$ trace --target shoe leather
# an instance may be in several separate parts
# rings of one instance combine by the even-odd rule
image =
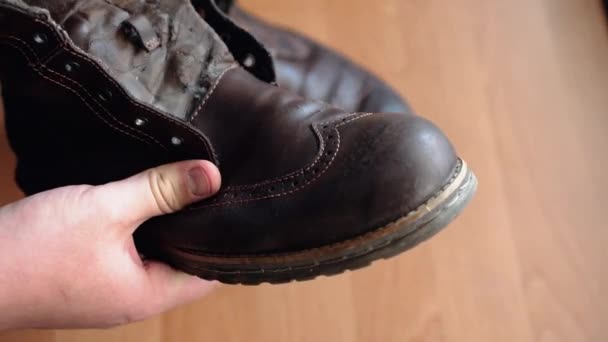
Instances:
[[[429,121],[409,113],[352,112],[304,97],[275,84],[273,65],[263,62],[265,53],[255,38],[224,17],[214,3],[202,1],[206,14],[202,18],[188,0],[130,1],[42,1],[0,0],[0,76],[6,109],[6,126],[10,142],[18,158],[17,181],[27,195],[69,184],[103,184],[161,164],[190,159],[209,159],[219,166],[224,182],[218,195],[174,214],[153,219],[143,224],[135,235],[138,244],[172,247],[212,255],[259,255],[311,249],[360,236],[411,212],[439,192],[451,178],[460,161],[446,136]],[[247,69],[235,54],[247,59],[250,55],[263,56]],[[227,34],[241,43],[236,48],[221,38]],[[150,26],[157,33],[158,45],[150,33]]]
[[[221,0],[217,2],[238,25],[246,29],[264,45],[270,52],[275,62],[278,84],[299,94],[304,97],[323,101],[352,112],[384,112],[407,113],[412,112],[408,103],[391,87],[375,75],[338,52],[294,31],[266,22],[244,10],[232,1]]]

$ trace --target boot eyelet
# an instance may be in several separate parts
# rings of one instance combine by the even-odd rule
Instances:
[[[71,61],[69,62],[67,62],[64,67],[66,71],[71,73],[72,72],[76,71],[80,66],[77,62]]]
[[[183,140],[181,138],[177,137],[172,137],[171,140],[171,144],[175,146],[181,146],[183,144]]]
[[[141,118],[137,118],[134,120],[134,124],[138,127],[142,127],[146,125],[147,124],[147,120]]]
[[[254,56],[250,53],[248,53],[243,60],[242,63],[246,68],[251,68],[255,66],[256,62],[256,60]]]
[[[48,42],[48,38],[46,34],[44,33],[38,32],[33,35],[33,41],[38,44],[40,45],[45,44]]]

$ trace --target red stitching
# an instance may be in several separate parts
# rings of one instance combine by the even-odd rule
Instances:
[[[100,71],[103,77],[112,82],[116,89],[124,95],[129,102],[138,107],[170,123],[175,124],[187,130],[191,133],[204,144],[207,153],[213,162],[217,163],[217,158],[215,153],[206,136],[200,132],[185,124],[180,121],[166,115],[160,113],[153,109],[139,103],[131,98],[129,94],[125,92],[122,86],[118,85],[115,80],[108,75],[106,71],[101,68],[99,65],[104,63],[100,61],[95,60],[84,54],[79,54],[72,50],[81,50],[77,47],[72,46],[72,44],[68,44],[69,49],[63,49],[67,52],[73,55],[84,59],[90,62],[96,69]],[[54,27],[50,23],[36,19],[39,22],[51,29],[57,38],[57,33]]]
[[[88,90],[83,85],[78,82],[67,77],[51,69],[44,64],[40,64],[40,67],[44,68],[45,70],[54,74],[78,86],[88,95],[92,98],[95,103],[101,107],[108,116],[112,118],[115,122],[124,127],[131,130],[134,130],[133,128],[125,124],[119,120],[114,116],[100,104]],[[5,35],[1,36],[4,37],[17,40],[23,44],[35,55],[35,52],[27,42],[23,40],[18,37],[10,35]],[[150,135],[140,131],[136,130],[136,131],[142,134],[155,142],[165,149],[167,148],[159,141]],[[48,62],[59,53],[62,49],[57,49],[57,51],[50,56],[47,60]],[[86,102],[84,98],[79,95],[82,100]],[[66,83],[59,82],[64,85]]]
[[[60,43],[59,48],[55,53],[57,53],[62,50],[66,51],[74,56],[82,58],[92,63],[93,66],[100,71],[102,75],[112,83],[122,94],[126,96],[127,100],[136,106],[164,120],[182,127],[194,135],[199,140],[203,143],[207,153],[212,160],[217,164],[217,157],[207,138],[201,133],[180,121],[157,112],[157,111],[139,103],[131,98],[129,94],[125,92],[119,84],[113,79],[97,64],[101,62],[90,58],[85,54],[78,54],[72,50],[79,50],[79,48],[69,44],[70,40],[60,37],[57,30],[63,30],[59,25],[56,29],[48,20],[52,20],[46,15],[47,22],[34,17],[34,21],[42,24],[51,30],[52,33]],[[26,46],[37,58],[37,55],[27,42],[24,42]],[[86,100],[77,94],[85,103],[90,109],[91,107]],[[50,79],[54,82],[63,85],[60,81]],[[40,75],[48,79],[41,72],[37,70]],[[20,41],[24,41],[16,37],[11,37]],[[30,64],[32,64],[31,60],[26,56]],[[85,88],[77,82],[72,80],[75,83]],[[24,54],[22,50],[17,47],[20,52]],[[131,136],[133,136],[121,130],[120,131]],[[76,91],[68,87],[68,88],[76,93]],[[67,41],[68,49],[65,48]],[[100,113],[93,111],[98,115]],[[109,115],[115,118],[108,112]],[[109,125],[116,129],[116,127]],[[137,130],[137,132],[144,133]],[[122,124],[119,120],[118,122]]]
[[[323,170],[312,179],[308,182],[299,187],[286,192],[249,199],[221,202],[192,207],[189,210],[203,209],[208,208],[224,206],[237,203],[247,203],[265,199],[282,197],[294,193],[303,189],[314,183],[318,179],[328,170],[338,154],[340,147],[341,138],[338,127],[350,123],[362,118],[375,114],[376,113],[356,113],[346,117],[351,117],[351,120],[345,120],[345,118],[341,118],[317,124],[314,128],[318,133],[317,126],[343,120],[341,123],[336,124],[334,128],[337,133],[337,137],[338,141],[336,150],[331,159]],[[261,184],[248,185],[249,188],[254,188]],[[324,146],[324,140],[321,135],[322,142]],[[310,166],[314,166],[316,162]],[[353,116],[357,117],[352,118]]]
[[[54,27],[51,25],[46,21],[41,20],[38,18],[34,18],[34,21],[42,24],[50,28],[52,32],[52,33],[55,37],[60,43],[59,47],[61,48],[65,47],[65,43],[66,39],[60,35],[57,31],[57,29],[62,30],[60,26],[58,25],[54,25],[58,27]],[[44,13],[46,20],[52,20],[48,14]],[[67,34],[64,35],[67,36]]]
[[[214,83],[212,87],[208,92],[202,102],[200,103],[195,112],[189,121],[190,122],[192,123],[196,117],[197,117],[204,106],[215,90],[224,76],[228,71],[232,70],[238,66],[237,62],[232,64],[220,74]]]
[[[138,137],[115,126],[109,122],[86,101],[75,89],[73,89],[57,80],[55,80],[43,74],[39,69],[39,67],[32,68],[42,77],[50,81],[59,85],[72,92],[83,101],[88,108],[98,117],[109,126],[120,132],[140,141],[150,145],[150,143]],[[4,44],[11,46],[16,49],[27,59],[28,63],[32,64],[32,62],[27,55],[22,49],[21,47],[15,44],[5,40]],[[4,36],[2,37],[15,38],[8,36]],[[165,147],[161,145],[161,147]]]
[[[245,189],[277,182],[293,178],[297,176],[305,173],[316,165],[316,164],[323,156],[326,147],[326,143],[321,133],[318,129],[318,126],[322,126],[334,122],[359,115],[362,113],[352,113],[354,114],[347,115],[341,118],[337,119],[328,120],[323,122],[313,124],[313,129],[315,133],[321,142],[321,146],[319,151],[317,155],[313,161],[309,165],[304,167],[300,169],[279,177],[272,179],[256,183],[252,185],[247,185],[231,186],[226,188],[225,190],[236,190]],[[335,127],[336,129],[339,125]]]
[[[44,60],[40,61],[40,63],[44,65],[54,58],[62,51],[62,47],[60,46],[59,46]],[[11,37],[18,39],[20,39],[19,38],[12,36]],[[23,43],[27,44],[26,42]]]
[[[243,254],[230,256],[230,258],[262,257],[281,257],[292,256],[321,250],[334,248],[344,244],[348,244],[360,240],[367,240],[368,237],[377,233],[382,230],[386,230],[398,223],[404,219],[416,214],[420,212],[427,207],[429,203],[445,192],[455,181],[463,170],[463,160],[459,159],[450,179],[445,185],[422,204],[412,209],[406,213],[397,220],[383,227],[352,239],[347,240],[314,248],[310,248],[294,252],[270,254]],[[195,255],[213,257],[217,257],[222,255],[203,253]],[[188,249],[182,248],[177,248],[182,251],[188,253]],[[467,179],[459,186],[461,187],[467,184]]]
[[[67,52],[73,55],[90,61],[95,68],[98,69],[105,78],[114,84],[115,88],[122,93],[125,98],[134,105],[170,123],[178,125],[187,130],[191,133],[204,144],[206,151],[210,158],[214,159],[213,161],[217,164],[216,156],[206,137],[204,139],[199,132],[178,120],[158,112],[157,111],[139,103],[132,99],[130,94],[126,93],[122,86],[116,84],[116,81],[109,76],[106,71],[102,69],[99,65],[101,62],[92,59],[84,54],[80,54],[68,49]]]
[[[88,95],[92,98],[94,102],[100,106],[108,116],[112,118],[115,122],[122,126],[127,128],[133,130],[133,128],[124,123],[119,120],[114,116],[106,109],[103,106],[100,102],[96,100],[94,96],[82,85],[76,81],[69,78],[43,65],[42,67],[46,70],[60,77],[65,80],[69,81],[78,86]],[[165,149],[168,149],[162,143],[152,136],[146,133],[139,130],[134,130],[141,134],[142,134],[152,140],[159,145]]]
[[[343,125],[367,116],[372,115],[372,113],[360,114],[355,113],[345,118],[336,119],[312,125],[313,129],[321,141],[321,146],[320,151],[315,159],[310,165],[283,177],[273,180],[269,180],[250,185],[231,187],[227,188],[228,190],[239,189],[248,189],[268,184],[275,183],[294,178],[299,175],[305,173],[316,165],[324,154],[326,143],[318,128],[320,126],[340,120],[344,121],[335,125],[334,130],[336,131],[338,140],[336,151],[327,165],[316,177],[300,187],[282,193],[264,196],[252,199],[247,199],[235,201],[222,202],[200,207],[201,208],[239,203],[245,203],[270,198],[274,198],[284,196],[298,191],[310,185],[329,169],[339,151],[340,145],[340,134],[338,128]],[[127,100],[136,106],[153,114],[162,119],[178,125],[192,133],[204,144],[209,156],[215,159],[215,154],[208,141],[202,134],[181,122],[156,111],[133,100],[107,73],[99,64],[103,64],[103,62],[94,60],[85,54],[80,54],[70,49],[64,49],[74,56],[82,58],[92,63],[95,68],[121,92],[126,96]],[[40,76],[73,92],[103,121],[111,127],[125,134],[143,142],[148,143],[140,138],[129,133],[113,125],[106,120],[74,89],[58,80],[53,79],[44,75],[36,66],[34,69]],[[222,72],[205,98],[199,106],[191,120],[193,120],[200,112],[223,77],[228,71],[233,69],[236,65],[232,65]],[[43,68],[52,73],[81,87],[90,96],[91,96],[84,86],[79,83],[64,76],[43,65]],[[38,56],[35,52],[25,41],[13,36],[9,36],[8,38],[16,39],[24,44],[34,56]],[[31,65],[32,62],[20,47],[14,44],[6,42],[21,52]],[[35,20],[50,28],[57,38],[57,31],[46,21]],[[106,110],[101,106],[107,114],[123,126],[126,126],[114,117]],[[162,144],[152,137],[142,132],[140,132],[154,141],[164,148]],[[59,48],[55,53],[50,56],[47,61],[61,51]],[[349,117],[355,117],[348,120],[345,119]]]

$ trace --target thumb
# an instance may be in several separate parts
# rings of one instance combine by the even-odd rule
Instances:
[[[186,206],[209,197],[219,191],[221,180],[219,171],[215,165],[207,161],[186,161],[182,162],[155,167],[127,179],[96,187],[94,191],[96,197],[111,207],[112,216],[129,225],[129,228],[135,229],[146,220],[155,216],[173,213],[182,209]]]

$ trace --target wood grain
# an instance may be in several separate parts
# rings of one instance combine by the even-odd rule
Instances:
[[[16,332],[0,335],[0,341],[159,341],[501,341],[608,342],[608,226],[607,222],[608,182],[608,36],[599,0],[468,0],[450,1],[428,0],[305,0],[243,0],[243,6],[265,17],[305,32],[370,67],[408,97],[416,110],[443,128],[480,178],[479,194],[469,208],[451,227],[430,242],[406,254],[354,273],[300,284],[255,287],[225,287],[198,302],[149,321],[109,331],[50,331]],[[19,198],[19,193],[12,182],[13,159],[2,135],[0,146],[0,204]]]

